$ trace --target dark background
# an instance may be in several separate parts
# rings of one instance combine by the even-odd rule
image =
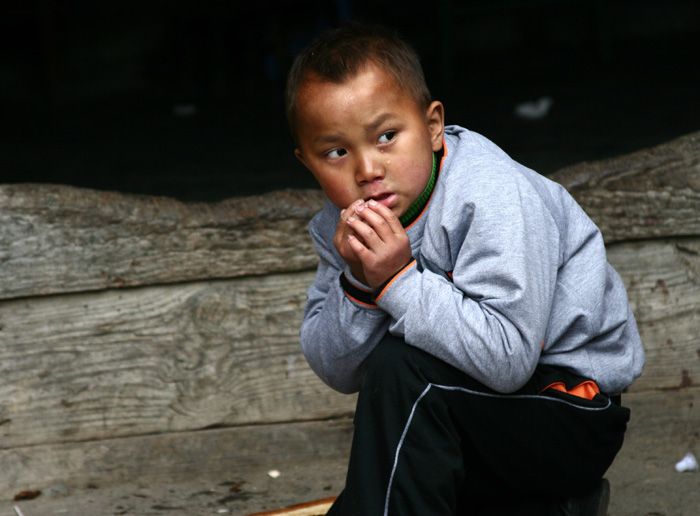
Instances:
[[[284,119],[282,97],[284,78],[295,54],[321,30],[355,17],[395,26],[419,51],[433,96],[445,103],[448,123],[460,124],[488,136],[518,160],[544,174],[580,161],[602,159],[654,145],[700,129],[700,1],[551,0],[417,1],[362,0],[233,2],[212,0],[197,2],[174,0],[99,2],[83,0],[31,0],[0,6],[0,183],[46,182],[206,201],[291,187],[315,187],[311,177],[295,159]],[[516,104],[545,96],[554,99],[550,114],[541,120],[526,120],[513,115]]]

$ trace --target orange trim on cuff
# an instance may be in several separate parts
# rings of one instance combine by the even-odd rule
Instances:
[[[413,260],[408,264],[401,270],[394,275],[394,276],[384,287],[375,297],[375,301],[379,302],[379,300],[384,294],[388,288],[392,285],[394,281],[409,269],[414,266],[418,263],[414,260]]]
[[[344,292],[346,296],[347,297],[353,301],[361,305],[372,308],[377,308],[377,305],[375,304],[362,301],[351,295],[346,291]]]
[[[601,393],[596,383],[591,380],[586,380],[570,390],[567,390],[564,382],[555,382],[542,389],[541,393],[548,389],[551,389],[569,394],[586,399],[591,400],[595,397],[595,395]]]
[[[348,298],[357,303],[370,307],[376,307],[376,305],[373,298],[374,292],[353,283],[349,280],[347,275],[344,271],[340,276],[340,284],[342,289]]]

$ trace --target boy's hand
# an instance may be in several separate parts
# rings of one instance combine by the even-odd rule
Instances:
[[[335,242],[341,255],[349,265],[354,276],[359,280],[373,288],[380,286],[410,261],[411,257],[410,241],[398,218],[389,208],[370,199],[370,202],[357,201],[342,214]],[[352,254],[348,253],[347,247],[342,250],[337,246],[342,244],[339,239],[344,239]],[[344,217],[348,221],[344,224],[351,229],[341,231]]]
[[[366,285],[367,281],[365,277],[362,264],[355,252],[349,244],[349,236],[357,237],[353,229],[347,222],[348,218],[355,216],[356,214],[355,210],[359,205],[364,204],[364,200],[358,200],[345,209],[341,211],[339,220],[333,242],[340,255],[350,268],[354,277]]]

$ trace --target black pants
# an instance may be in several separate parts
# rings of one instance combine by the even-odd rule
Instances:
[[[539,391],[554,381],[563,381],[568,385],[581,379],[557,368],[539,367],[525,387],[513,394],[498,394],[455,368],[395,337],[386,336],[363,364],[363,378],[354,421],[355,428],[345,489],[329,512],[328,516],[431,515],[459,515],[506,514],[515,506],[515,514],[524,515],[528,506],[536,514],[544,514],[542,507],[558,496],[579,494],[588,491],[598,483],[621,447],[630,411],[602,394],[590,400],[553,390]]]

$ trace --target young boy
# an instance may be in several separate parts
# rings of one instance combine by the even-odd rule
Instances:
[[[330,201],[311,221],[310,231],[321,262],[309,292],[301,332],[301,346],[310,365],[325,383],[344,394],[359,391],[352,448],[345,489],[328,514],[345,516],[495,514],[606,514],[607,483],[601,479],[621,446],[630,410],[620,406],[620,393],[642,372],[644,353],[622,281],[607,262],[601,233],[563,188],[514,161],[484,137],[457,126],[444,127],[444,105],[431,100],[416,53],[389,30],[351,24],[323,34],[297,57],[288,79],[285,105],[299,160],[314,174]]]

